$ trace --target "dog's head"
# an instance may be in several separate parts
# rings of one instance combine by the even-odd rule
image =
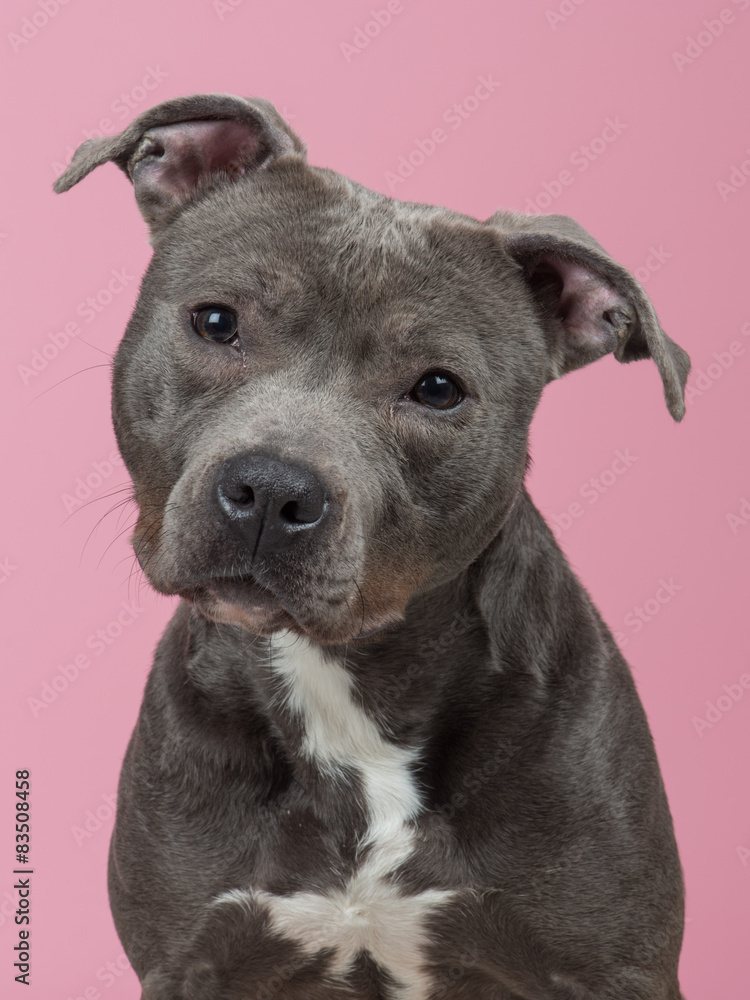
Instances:
[[[100,164],[113,160],[127,173],[152,234],[154,254],[114,366],[113,418],[120,448],[134,482],[140,513],[132,542],[141,565],[156,590],[184,596],[209,618],[241,624],[257,635],[289,627],[323,642],[345,642],[399,620],[411,598],[453,577],[477,557],[501,528],[523,483],[530,420],[546,382],[611,352],[622,362],[652,356],[660,371],[670,413],[681,419],[688,355],[665,335],[642,288],[581,227],[566,217],[499,213],[484,223],[442,208],[395,201],[306,162],[303,143],[267,102],[222,95],[204,95],[171,100],[142,114],[120,136],[86,141],[54,188],[64,192]]]

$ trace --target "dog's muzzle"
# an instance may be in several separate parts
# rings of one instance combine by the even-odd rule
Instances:
[[[328,532],[341,508],[316,474],[304,466],[263,452],[249,451],[234,455],[220,463],[210,475],[195,504],[187,512],[183,500],[175,505],[183,513],[168,533],[174,561],[167,592],[177,592],[214,620],[235,622],[260,633],[293,626],[299,617],[316,619],[330,614],[332,603],[346,602],[350,584],[339,594],[327,594],[321,570]]]

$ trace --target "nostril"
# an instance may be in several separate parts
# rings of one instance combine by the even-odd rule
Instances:
[[[248,484],[239,483],[229,486],[225,485],[221,487],[223,495],[234,504],[238,506],[247,507],[252,507],[255,501],[255,496],[252,487]]]
[[[279,508],[279,519],[287,524],[315,524],[322,517],[326,504],[325,497],[322,491],[314,490],[310,494],[306,494],[293,500],[289,500]]]
[[[304,520],[300,516],[300,504],[296,501],[289,501],[282,506],[279,511],[280,518],[288,523],[292,524],[299,523]]]
[[[290,525],[301,524],[313,524],[319,520],[323,512],[324,502],[319,498],[305,498],[301,500],[291,500],[285,503],[279,510],[279,518]]]

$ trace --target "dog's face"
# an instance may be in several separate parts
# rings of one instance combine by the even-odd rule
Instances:
[[[300,141],[266,103],[210,95],[173,101],[147,112],[119,137],[86,144],[58,185],[63,190],[104,160],[113,159],[129,171],[156,250],[114,365],[113,415],[120,448],[134,482],[140,513],[133,540],[139,562],[156,590],[185,597],[210,619],[236,623],[261,636],[288,627],[322,642],[347,642],[399,620],[410,600],[462,571],[500,530],[523,483],[529,422],[546,382],[609,351],[622,360],[653,355],[659,364],[672,414],[678,417],[687,369],[683,353],[662,333],[647,300],[635,282],[570,220],[498,215],[485,224],[444,209],[392,201],[331,172],[307,166]]]
[[[484,227],[445,211],[394,202],[290,157],[271,170],[214,190],[182,212],[158,245],[115,367],[114,417],[122,452],[134,479],[141,515],[133,542],[142,565],[157,590],[186,595],[211,617],[241,622],[258,634],[284,626],[303,629],[318,639],[339,640],[375,629],[398,617],[414,592],[455,573],[478,555],[496,533],[522,483],[528,423],[545,382],[546,351],[519,273]]]

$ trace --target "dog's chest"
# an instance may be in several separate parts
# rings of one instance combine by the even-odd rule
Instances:
[[[351,678],[341,665],[324,657],[316,647],[290,636],[279,637],[275,647],[274,669],[282,681],[286,706],[302,725],[302,753],[324,774],[357,773],[364,795],[369,822],[360,861],[344,885],[327,891],[301,891],[281,896],[256,888],[235,889],[221,895],[213,905],[234,904],[263,907],[273,932],[293,942],[310,957],[324,949],[333,952],[328,974],[345,983],[355,960],[364,953],[397,984],[392,993],[401,1000],[422,1000],[430,994],[431,977],[425,970],[425,947],[429,939],[427,918],[452,898],[452,891],[430,890],[406,896],[393,875],[414,851],[414,834],[410,822],[422,808],[411,769],[415,754],[384,739],[373,719],[353,700]]]

